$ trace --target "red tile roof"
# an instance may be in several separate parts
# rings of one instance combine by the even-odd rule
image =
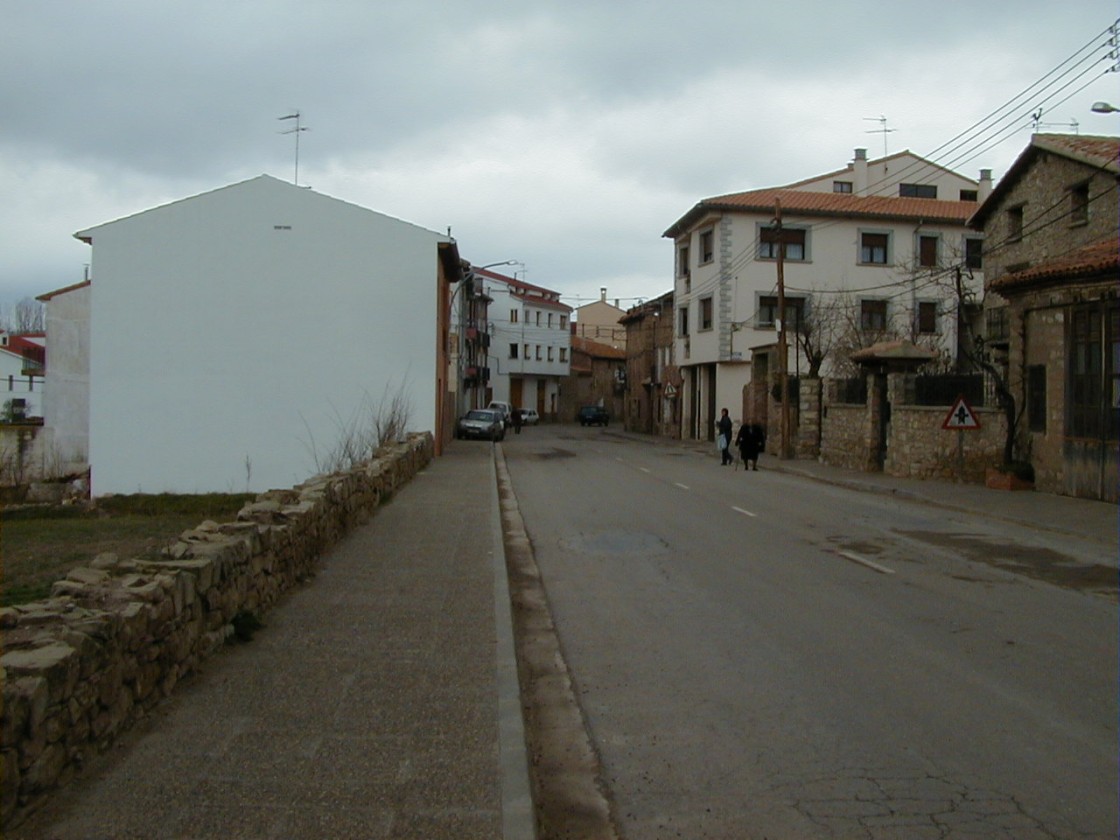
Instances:
[[[621,360],[626,360],[626,351],[606,344],[577,336],[572,336],[571,345],[573,352],[581,352],[591,357]]]
[[[1003,275],[991,283],[991,288],[1000,292],[1055,281],[1076,280],[1100,275],[1111,276],[1114,281],[1120,279],[1120,240],[1115,235],[1105,239],[1020,271]]]
[[[707,212],[733,211],[773,215],[776,202],[780,200],[783,214],[799,216],[859,218],[867,219],[943,222],[963,225],[976,209],[976,202],[968,202],[882,196],[859,196],[850,194],[769,188],[704,199],[666,231],[662,236],[674,238],[685,231]]]

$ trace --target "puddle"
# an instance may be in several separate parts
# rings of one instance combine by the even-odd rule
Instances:
[[[997,542],[972,534],[919,531],[899,531],[898,533],[927,543],[959,552],[970,560],[983,563],[996,568],[1069,589],[1102,595],[1117,602],[1120,577],[1117,568],[1100,564],[1081,563],[1053,549]],[[963,581],[969,578],[960,576]]]

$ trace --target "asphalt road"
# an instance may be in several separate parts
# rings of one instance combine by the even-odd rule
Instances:
[[[599,428],[541,426],[503,443],[506,462],[593,745],[599,753],[615,819],[624,838],[789,838],[1115,838],[1117,834],[1117,606],[1114,600],[1025,575],[1022,570],[1068,561],[1113,563],[1099,541],[1075,540],[911,502],[848,490],[765,469],[748,473],[719,466],[716,456],[626,440]]]

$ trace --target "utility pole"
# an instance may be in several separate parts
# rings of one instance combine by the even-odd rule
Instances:
[[[775,222],[777,245],[777,282],[778,336],[778,356],[781,406],[780,411],[780,437],[779,458],[784,459],[790,458],[790,424],[787,339],[786,332],[784,274],[784,256],[785,248],[780,199],[775,199]]]

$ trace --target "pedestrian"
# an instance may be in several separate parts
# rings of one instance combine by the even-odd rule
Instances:
[[[736,441],[745,470],[749,468],[757,471],[757,465],[758,459],[765,446],[765,433],[760,425],[744,423],[739,430]]]
[[[721,413],[721,418],[717,421],[718,443],[721,455],[721,465],[726,465],[734,462],[734,458],[730,451],[731,438],[731,434],[733,427],[733,423],[728,414],[728,409],[724,408]]]
[[[513,426],[516,434],[520,434],[522,423],[522,413],[520,408],[513,407],[511,417]]]

